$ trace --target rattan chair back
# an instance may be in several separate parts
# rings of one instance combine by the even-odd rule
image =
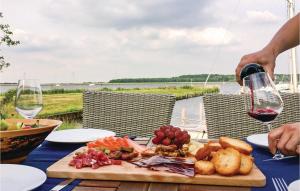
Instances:
[[[208,138],[218,138],[221,136],[228,136],[236,138],[244,138],[252,134],[259,133],[265,133],[269,131],[261,123],[247,115],[244,103],[244,99],[242,95],[216,94],[208,94],[210,95],[205,95],[203,99],[204,103],[205,112],[207,128]],[[284,93],[281,94],[284,104],[284,108],[282,112],[272,123],[272,127],[275,128],[287,123],[296,122],[300,122],[300,93]]]
[[[175,96],[171,95],[146,94],[128,93],[105,92],[101,91],[85,91],[83,95],[83,128],[96,128],[114,131],[119,136],[129,135],[132,136],[149,136],[153,135],[153,130],[163,125],[168,125],[170,124],[173,108],[176,100]]]

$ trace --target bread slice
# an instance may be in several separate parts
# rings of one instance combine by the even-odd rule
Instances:
[[[212,161],[217,172],[218,173],[221,175],[227,176],[231,176],[236,174],[239,173],[240,166],[241,164],[241,157],[239,152],[233,148],[227,148],[225,149],[221,149],[214,154],[213,157]]]
[[[208,161],[200,160],[195,163],[195,172],[198,174],[205,175],[209,175],[214,174],[215,170],[214,164],[210,161]]]
[[[250,173],[252,169],[253,165],[253,157],[248,155],[242,154],[241,155],[241,165],[239,171],[240,174],[246,175]]]
[[[220,137],[219,140],[219,142],[223,148],[227,148],[230,147],[235,149],[242,153],[249,155],[250,155],[253,150],[252,146],[244,141],[237,139],[235,139],[227,137]]]

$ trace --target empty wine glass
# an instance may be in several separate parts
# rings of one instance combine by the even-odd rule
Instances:
[[[263,123],[267,127],[269,132],[271,129],[271,122],[282,112],[283,108],[283,102],[281,97],[278,91],[277,91],[273,82],[267,73],[263,72],[258,72],[245,77],[243,80],[243,84],[246,110],[249,116]],[[273,157],[274,160],[279,160],[285,157],[277,148],[275,155]]]
[[[42,92],[41,87],[38,81],[39,80],[29,79],[18,80],[17,94],[16,92],[15,107],[17,112],[23,117],[27,119],[31,119],[35,117],[42,109],[43,106],[42,101]]]

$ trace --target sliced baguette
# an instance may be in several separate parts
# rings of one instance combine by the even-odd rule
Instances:
[[[244,141],[237,139],[235,139],[227,137],[220,137],[219,140],[219,142],[223,148],[233,148],[244,154],[249,155],[250,155],[253,150],[252,146]]]
[[[253,157],[248,155],[242,154],[241,155],[241,165],[239,171],[240,174],[245,175],[249,174],[251,172],[253,165]]]
[[[214,164],[210,161],[208,161],[200,160],[195,163],[195,172],[198,174],[205,175],[209,175],[214,174],[215,170]]]
[[[228,148],[224,149],[221,149],[218,151],[213,155],[213,159],[211,160],[213,163],[217,173],[218,173],[221,175],[227,176],[231,176],[239,173],[241,162],[241,158],[240,153],[236,150],[232,148]]]

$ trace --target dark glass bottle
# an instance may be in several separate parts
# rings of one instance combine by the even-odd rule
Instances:
[[[243,80],[243,78],[249,75],[260,72],[265,72],[264,68],[260,65],[255,63],[250,63],[252,64],[248,64],[243,67],[240,74],[240,79]]]

